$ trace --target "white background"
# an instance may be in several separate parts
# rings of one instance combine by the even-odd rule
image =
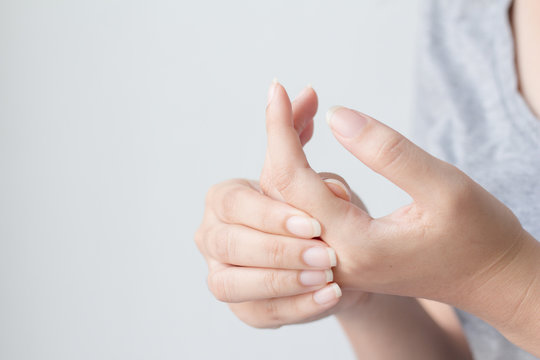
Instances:
[[[367,112],[408,135],[411,112],[417,1],[366,0],[362,1],[258,1],[108,0],[76,1],[1,0],[0,9],[0,359],[353,359],[352,349],[334,319],[273,330],[255,330],[238,321],[223,304],[215,300],[206,288],[206,266],[193,242],[193,235],[202,218],[204,193],[213,184],[231,177],[258,178],[265,151],[264,114],[267,88],[275,75],[293,96],[310,82],[321,97],[313,141],[305,147],[313,169],[342,174],[376,217],[383,215],[408,201],[404,193],[369,171],[336,143],[324,121],[324,113],[330,105],[341,104]]]

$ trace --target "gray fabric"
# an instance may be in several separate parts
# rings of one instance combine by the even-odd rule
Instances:
[[[513,40],[508,13],[511,0],[425,0],[423,6],[423,21],[419,33],[419,54],[417,66],[417,89],[413,139],[434,155],[456,165],[512,209],[524,226],[536,239],[540,239],[540,121],[535,117],[517,90]],[[475,357],[480,360],[537,359],[513,345],[492,327],[474,316],[462,311],[457,310]]]

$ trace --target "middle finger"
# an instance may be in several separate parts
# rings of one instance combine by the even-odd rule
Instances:
[[[264,233],[241,225],[218,224],[209,234],[206,247],[210,256],[220,262],[226,264],[250,267],[281,269],[328,269],[336,265],[337,261],[335,251],[326,245],[323,241],[311,239],[301,239],[278,235]]]

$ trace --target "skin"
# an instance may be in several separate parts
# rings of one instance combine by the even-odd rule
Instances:
[[[350,289],[343,289],[343,297],[324,305],[315,304],[312,290],[296,283],[297,295],[290,295],[290,290],[278,289],[280,285],[267,284],[267,280],[260,281],[260,286],[254,286],[241,277],[227,276],[228,280],[224,280],[222,270],[234,266],[250,264],[249,254],[267,254],[268,259],[283,259],[283,255],[276,255],[281,247],[276,245],[264,245],[258,241],[270,233],[291,237],[291,233],[284,227],[287,217],[299,214],[308,215],[277,200],[261,195],[258,182],[239,179],[234,179],[215,185],[208,193],[205,214],[196,236],[196,242],[209,264],[209,287],[217,298],[228,303],[232,311],[247,324],[261,328],[274,328],[287,324],[307,322],[334,314],[338,317],[359,356],[386,358],[432,359],[436,358],[463,359],[471,358],[467,344],[452,308],[436,302],[388,295],[376,294]],[[306,88],[293,103],[295,128],[303,146],[311,136],[302,136],[304,129],[312,129],[313,116],[316,112],[317,98],[312,88]],[[321,177],[339,180],[348,192],[331,184],[325,184],[334,195],[367,211],[361,201],[340,176],[322,172]],[[251,232],[249,243],[241,242],[238,236],[227,236],[223,235],[237,230],[239,225],[257,230],[261,233]],[[297,246],[288,245],[287,253],[290,258],[285,266],[293,269],[297,269],[300,251],[290,251]],[[225,253],[223,247],[230,249],[245,249],[245,258]],[[251,289],[251,295],[247,298],[231,289]],[[259,262],[259,266],[279,268],[285,265],[281,264]],[[261,178],[270,175],[267,161]],[[391,338],[393,347],[379,346]],[[227,238],[232,245],[222,246],[223,241]],[[268,296],[268,287],[275,293]],[[228,290],[224,287],[223,282],[228,282]],[[306,248],[312,245],[302,241]],[[290,244],[292,239],[282,238]]]
[[[240,319],[255,327],[272,328],[286,324],[312,321],[337,312],[341,309],[351,306],[364,296],[364,291],[345,291],[338,306],[338,299],[322,306],[313,301],[313,290],[323,288],[325,283],[310,289],[298,283],[297,278],[301,270],[322,270],[329,269],[330,265],[319,268],[308,266],[301,261],[302,252],[312,247],[328,246],[320,240],[299,239],[286,228],[285,224],[288,217],[300,215],[309,218],[309,215],[282,202],[263,195],[258,182],[241,179],[233,179],[213,186],[207,194],[205,211],[202,222],[195,236],[195,241],[209,265],[208,286],[218,299],[229,303],[231,308]],[[317,97],[312,89],[306,89],[293,104],[295,128],[302,145],[311,139],[313,129],[313,117],[317,109]],[[242,265],[244,272],[248,272],[247,265],[254,265],[258,268],[274,268],[260,275],[260,284],[266,285],[248,287],[241,275],[233,277],[230,269]],[[241,296],[229,288],[249,288],[253,292]],[[337,196],[348,197],[342,190],[331,185],[327,185]],[[283,288],[284,278],[294,279],[296,284],[289,283],[288,289]],[[344,180],[336,175],[322,172],[322,177]],[[355,203],[364,208],[359,198],[353,193]],[[262,254],[263,259],[253,259],[253,254]],[[274,269],[296,270],[296,273],[279,271]],[[241,254],[235,249],[245,249]],[[247,235],[239,236],[240,232]]]
[[[514,33],[516,60],[516,65],[518,70],[519,84],[519,88],[524,98],[529,105],[533,113],[540,118],[540,67],[537,65],[540,64],[540,1],[536,0],[515,0],[512,7],[511,15],[510,15]]]
[[[334,196],[309,166],[296,133],[291,125],[292,112],[288,96],[281,85],[276,83],[272,100],[267,109],[268,156],[273,177],[261,181],[261,186],[267,194],[277,190],[286,202],[306,212],[321,222],[323,228],[321,238],[338,253],[339,263],[334,271],[336,280],[342,287],[379,293],[426,298],[450,304],[474,314],[490,323],[511,341],[535,354],[540,354],[538,310],[540,298],[540,244],[524,230],[515,216],[509,209],[457,168],[430,155],[393,130],[374,119],[353,110],[341,108],[334,112],[332,129],[339,142],[363,163],[407,192],[414,199],[412,203],[383,218],[373,219],[363,210]],[[347,137],[336,131],[335,118],[349,118],[365,124],[355,136]]]
[[[539,326],[540,272],[538,242],[524,230],[510,210],[455,167],[432,157],[394,131],[373,119],[356,112],[357,116],[366,118],[367,123],[358,136],[347,139],[334,130],[335,137],[361,161],[408,192],[414,200],[411,204],[383,218],[373,219],[343,179],[333,174],[316,174],[309,166],[301,148],[312,136],[317,100],[312,88],[305,89],[291,105],[284,88],[277,84],[267,110],[268,151],[260,182],[235,179],[214,186],[208,194],[204,219],[196,235],[196,242],[209,264],[209,287],[217,298],[226,302],[240,319],[255,327],[272,328],[288,324],[311,321],[333,314],[339,319],[359,358],[401,359],[472,358],[457,318],[448,303],[466,310],[489,322],[511,341],[535,355],[540,356]],[[517,0],[511,14],[517,39],[516,48],[520,88],[531,109],[540,109],[537,69],[532,65],[539,53],[528,49],[538,49],[536,23],[526,20],[534,9],[540,14],[539,2],[532,0]],[[298,283],[299,270],[313,269],[300,261],[302,250],[314,245],[331,246],[338,254],[338,265],[334,270],[334,279],[341,287],[344,295],[323,305],[315,303],[313,294],[327,285],[307,287]],[[285,228],[287,218],[298,214],[318,219],[322,226],[322,235],[315,239],[300,239]],[[348,191],[327,183],[320,178],[338,179]],[[351,109],[339,109],[333,116],[345,116]],[[245,275],[252,269],[257,275]]]

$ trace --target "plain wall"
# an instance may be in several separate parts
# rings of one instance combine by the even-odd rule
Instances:
[[[305,147],[313,169],[342,174],[375,216],[381,216],[408,202],[408,198],[391,184],[368,170],[339,145],[324,122],[324,114],[330,105],[341,104],[364,111],[407,134],[411,115],[417,1],[366,0],[362,1],[256,1],[108,0],[76,1],[1,0],[0,9],[0,359],[353,359],[353,352],[334,318],[275,330],[254,330],[233,317],[226,305],[215,300],[206,287],[207,268],[192,239],[202,217],[205,193],[212,184],[234,177],[257,178],[264,159],[265,145],[264,113],[267,89],[275,75],[293,97],[309,82],[319,93],[320,107],[313,140]]]

